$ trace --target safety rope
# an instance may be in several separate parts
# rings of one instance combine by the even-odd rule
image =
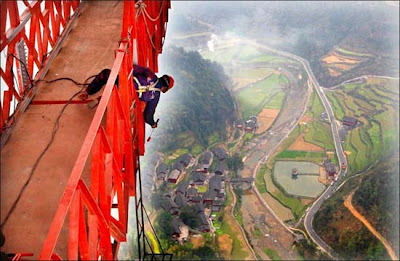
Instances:
[[[148,36],[153,49],[160,53],[161,53],[162,49],[158,49],[155,45],[152,38],[150,34],[149,28],[148,26],[146,17],[150,18],[148,19],[154,22],[158,20],[163,10],[163,1],[158,16],[155,18],[150,17],[150,15],[148,14],[146,9],[147,5],[141,1],[138,1],[135,6],[137,8],[136,17],[138,20],[138,17],[142,14]]]
[[[159,13],[156,18],[152,18],[148,13],[146,9],[147,5],[141,1],[137,1],[139,2],[136,4],[138,9],[142,10],[142,12],[144,12],[149,19],[154,22],[158,20],[159,19],[161,14],[163,10],[163,8],[164,2],[162,2]]]

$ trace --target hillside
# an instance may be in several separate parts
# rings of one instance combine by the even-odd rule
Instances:
[[[361,213],[373,226],[380,234],[387,239],[394,250],[398,253],[399,239],[399,233],[398,229],[392,229],[399,227],[399,207],[398,203],[399,183],[399,168],[398,151],[392,158],[383,160],[362,175],[349,180],[345,185],[328,200],[323,204],[320,210],[316,215],[314,221],[314,228],[324,241],[328,243],[333,249],[343,257],[347,259],[373,259],[378,260],[389,259],[387,252],[380,241],[357,219],[352,215],[344,205],[344,200],[355,188],[355,193],[352,202],[357,211]]]
[[[227,88],[231,83],[229,79],[225,74],[223,68],[217,64],[204,59],[196,52],[186,51],[182,48],[174,47],[170,47],[163,55],[163,60],[168,66],[168,73],[174,77],[175,81],[174,88],[170,91],[171,95],[162,98],[157,111],[166,112],[159,123],[159,128],[154,132],[153,138],[156,151],[173,151],[177,149],[187,149],[193,153],[194,148],[200,152],[200,147],[204,148],[219,140],[226,138],[228,125],[231,125],[235,118],[235,110],[234,101],[230,93]]]
[[[190,27],[173,26],[176,32],[190,34],[194,32],[189,28],[194,28],[195,32],[212,32],[216,34],[233,33],[241,37],[253,39],[279,49],[287,51],[303,57],[309,61],[315,75],[323,86],[333,86],[351,78],[366,74],[398,76],[399,72],[399,33],[399,9],[381,2],[300,2],[260,2],[250,4],[243,2],[221,2],[205,3],[197,2],[188,4],[180,3],[181,10],[185,10],[185,15],[180,16],[180,24],[190,24]],[[204,36],[201,38],[192,39],[191,44],[192,48],[200,48],[205,45]]]

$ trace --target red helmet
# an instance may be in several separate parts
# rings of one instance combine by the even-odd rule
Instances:
[[[166,87],[168,87],[168,90],[172,88],[174,84],[174,80],[171,76],[167,75],[163,75],[162,77],[164,81]]]

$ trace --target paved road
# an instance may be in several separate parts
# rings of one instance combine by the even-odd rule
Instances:
[[[271,48],[267,46],[256,43],[252,41],[245,41],[246,43],[254,45],[260,48],[264,49],[280,54],[280,55],[289,57],[301,63],[304,67],[326,110],[331,127],[337,155],[339,162],[339,167],[344,163],[347,167],[347,160],[343,150],[338,130],[336,119],[335,121],[333,110],[322,88],[319,84],[314,75],[312,71],[308,61],[298,56],[282,51]],[[338,175],[337,181],[327,188],[308,210],[305,215],[304,224],[307,231],[311,238],[320,248],[323,251],[333,258],[338,258],[338,256],[318,235],[313,228],[312,223],[314,216],[324,201],[330,197],[335,191],[340,181],[346,174],[346,170],[341,170]]]

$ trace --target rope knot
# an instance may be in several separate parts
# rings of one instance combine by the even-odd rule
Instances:
[[[135,8],[141,10],[145,9],[147,6],[145,3],[140,0],[135,4]]]

